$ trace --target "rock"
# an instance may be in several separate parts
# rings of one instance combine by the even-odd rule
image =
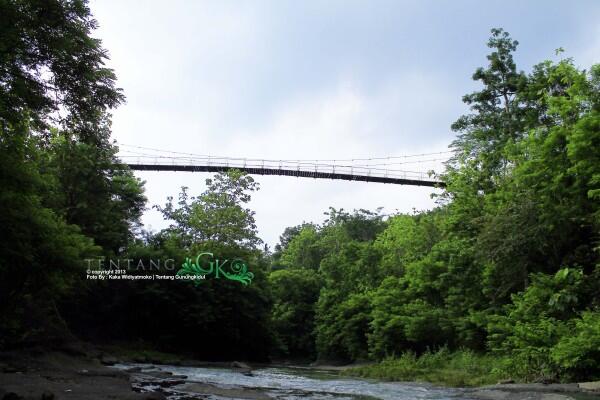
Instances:
[[[41,400],[54,400],[55,398],[54,394],[53,393],[48,391],[44,391],[41,396]]]
[[[172,373],[165,371],[145,371],[141,373],[131,376],[131,382],[134,390],[143,391],[150,387],[155,388],[157,387],[166,388],[186,383],[186,376],[182,375],[173,375]]]
[[[9,392],[3,395],[2,400],[21,400],[25,399],[21,396],[13,392]]]
[[[511,393],[498,390],[479,390],[470,393],[474,398],[482,400],[502,400],[507,399]]]
[[[233,361],[231,364],[231,368],[233,368],[246,369],[251,370],[251,367],[243,362]]]
[[[99,377],[116,378],[128,381],[129,379],[129,374],[126,372],[121,370],[104,368],[100,368],[94,369],[89,370],[85,373],[79,373],[80,375],[84,375],[94,377]]]
[[[173,373],[169,371],[146,371],[145,374],[152,377],[162,379],[167,379],[173,377]]]
[[[235,372],[239,372],[247,376],[254,376],[252,373],[252,368],[248,365],[244,363],[236,361],[231,362],[231,367]]]
[[[183,360],[178,363],[179,366],[188,367],[198,367],[199,365],[200,364],[196,361],[192,360]]]
[[[159,392],[146,392],[148,393],[143,393],[142,396],[139,397],[140,400],[166,400],[166,397],[163,393]]]
[[[501,380],[496,384],[500,385],[507,384],[512,384],[516,382],[512,379],[503,379],[505,380]]]
[[[265,393],[261,390],[249,388],[223,388],[209,384],[197,383],[189,383],[183,389],[184,391],[202,395],[204,396],[208,395],[212,398],[218,396],[218,398],[233,399],[258,400],[273,400],[273,398]]]
[[[513,384],[491,385],[480,387],[477,389],[482,390],[488,390],[495,391],[493,390],[503,391],[518,392],[522,393],[529,392],[537,392],[539,393],[544,392],[549,393],[551,392],[574,393],[582,391],[576,384],[560,384],[526,383],[515,383]]]
[[[590,382],[584,382],[578,383],[578,387],[583,390],[590,391],[600,391],[600,381],[594,381]]]
[[[186,382],[186,380],[182,379],[165,379],[155,383],[158,385],[165,388],[178,385],[185,384]]]
[[[533,382],[535,383],[541,383],[545,385],[556,383],[558,382],[555,378],[549,377],[540,377]]]
[[[107,365],[110,366],[118,363],[119,362],[115,357],[109,356],[102,356],[102,357],[100,360],[100,361],[103,365]]]
[[[514,391],[492,390],[486,389],[488,390],[476,390],[468,393],[470,396],[479,400],[574,400],[574,398],[566,395],[554,393],[547,393],[536,391]]]
[[[88,351],[83,343],[75,341],[76,342],[70,341],[59,346],[60,351],[72,356],[79,357],[84,357],[88,355]]]
[[[21,372],[20,369],[14,366],[8,365],[6,365],[2,367],[2,372],[7,373],[16,373]]]
[[[165,395],[163,393],[159,392],[145,392],[143,393],[133,393],[128,396],[124,397],[122,397],[122,400],[165,400],[167,399]]]

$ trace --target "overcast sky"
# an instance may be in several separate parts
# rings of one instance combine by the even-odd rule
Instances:
[[[460,97],[478,87],[470,78],[475,69],[486,64],[487,41],[491,27],[504,27],[520,44],[516,58],[519,69],[528,70],[534,63],[554,57],[554,50],[560,46],[583,68],[600,61],[600,1],[245,1],[150,1],[92,0],[90,8],[101,26],[94,35],[102,39],[128,101],[113,113],[113,136],[119,143],[202,154],[279,159],[318,159],[381,157],[445,151],[454,137],[448,126],[465,110]],[[249,206],[255,210],[260,236],[272,247],[285,227],[308,221],[321,222],[329,206],[348,210],[383,207],[385,213],[433,208],[432,188],[286,177],[254,177],[262,185]],[[191,194],[202,193],[207,173],[136,172],[146,183],[148,206],[165,203],[167,195],[177,196],[180,186],[188,186]],[[156,211],[148,210],[143,219],[147,229],[158,230],[168,225]]]

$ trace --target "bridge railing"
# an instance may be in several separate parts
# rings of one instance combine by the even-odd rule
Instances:
[[[125,155],[120,156],[124,163],[131,164],[165,166],[203,166],[247,169],[250,168],[255,169],[286,170],[302,172],[333,174],[340,174],[354,176],[367,176],[398,179],[429,181],[434,182],[435,178],[431,176],[426,172],[397,170],[374,167],[368,165],[343,163],[318,163],[306,161],[275,160],[244,158],[204,157],[199,157],[137,156],[130,156]]]

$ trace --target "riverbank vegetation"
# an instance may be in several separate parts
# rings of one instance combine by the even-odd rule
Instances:
[[[344,375],[382,380],[416,382],[427,382],[439,385],[458,387],[480,386],[494,384],[501,380],[507,379],[505,374],[496,368],[498,362],[502,362],[501,358],[487,354],[478,353],[471,350],[458,350],[450,352],[446,347],[434,352],[427,351],[418,356],[414,352],[408,351],[397,357],[387,358],[376,364],[357,367],[343,371]]]
[[[518,44],[502,29],[493,29],[486,64],[472,75],[481,88],[462,99],[472,110],[452,124],[454,155],[438,178],[447,183],[434,210],[384,217],[379,211],[330,209],[323,223],[307,223],[286,229],[272,253],[260,240],[249,201],[258,184],[240,171],[218,174],[206,182],[206,191],[192,195],[184,187],[178,197],[156,207],[172,225],[158,232],[144,232],[139,221],[146,204],[143,183],[116,157],[117,147],[110,139],[110,111],[124,101],[99,40],[90,38],[95,24],[85,3],[54,1],[44,3],[9,1],[0,5],[0,13],[14,23],[2,25],[1,47],[11,50],[2,54],[0,73],[0,227],[0,348],[60,345],[76,337],[98,343],[141,341],[162,351],[183,353],[204,360],[305,360],[338,363],[369,360],[381,363],[348,371],[363,376],[399,380],[427,380],[458,385],[484,384],[503,377],[526,381],[547,380],[600,379],[600,65],[584,70],[557,51],[556,61],[543,61],[528,72],[519,71],[513,57]],[[134,267],[156,260],[172,260],[176,266],[204,251],[223,259],[243,258],[253,274],[250,285],[224,279],[208,279],[199,285],[177,281],[93,281],[85,278],[91,261],[132,260],[129,274],[154,274],[158,271]],[[176,276],[177,268],[159,270],[162,275]]]
[[[501,30],[492,30],[488,67],[478,69],[472,77],[482,85],[480,90],[463,97],[473,113],[460,117],[453,126],[458,135],[451,147],[456,151],[441,177],[447,185],[434,210],[384,219],[379,214],[360,210],[351,214],[332,209],[323,225],[306,225],[288,230],[274,256],[274,266],[290,272],[295,269],[318,272],[322,286],[315,308],[315,328],[302,331],[315,337],[315,356],[323,359],[384,360],[380,365],[357,369],[356,374],[407,380],[453,371],[444,366],[474,358],[464,355],[481,354],[482,376],[490,365],[489,377],[504,376],[527,381],[600,378],[600,346],[598,240],[600,193],[600,112],[599,96],[600,70],[598,64],[587,71],[577,69],[571,59],[541,62],[529,73],[519,72],[512,57],[518,43]],[[439,380],[454,382],[453,376]],[[447,350],[459,352],[449,356]]]

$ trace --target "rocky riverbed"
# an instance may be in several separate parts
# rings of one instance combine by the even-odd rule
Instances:
[[[420,383],[381,382],[340,377],[336,371],[298,368],[265,366],[251,370],[241,363],[232,367],[227,363],[175,362],[179,365],[126,362],[104,354],[77,351],[46,352],[33,350],[0,354],[0,400],[45,400],[66,399],[89,400],[111,399],[140,400],[190,400],[194,399],[215,400],[231,399],[252,400],[298,400],[303,399],[326,400],[362,400],[375,399],[390,400],[419,399],[444,400],[448,399],[497,400],[545,400],[600,399],[600,383],[555,385],[533,384],[507,384],[478,388],[442,388]]]

